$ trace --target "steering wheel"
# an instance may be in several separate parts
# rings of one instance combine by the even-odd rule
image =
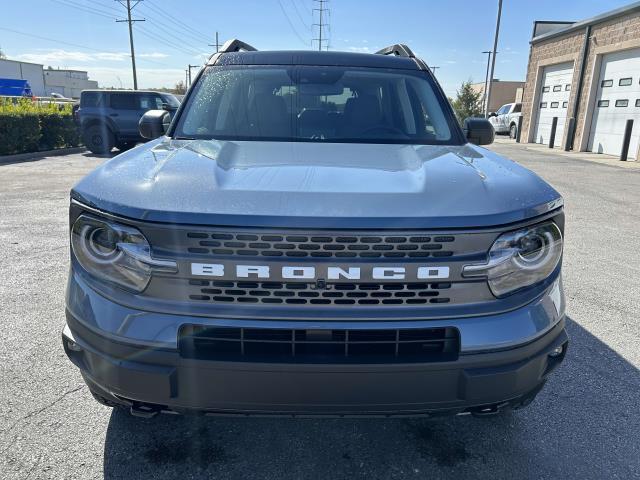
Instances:
[[[379,124],[381,125],[376,125],[368,128],[362,132],[362,135],[372,134],[378,132],[383,133],[388,133],[401,135],[401,136],[406,138],[408,136],[399,129],[393,126],[385,125]]]

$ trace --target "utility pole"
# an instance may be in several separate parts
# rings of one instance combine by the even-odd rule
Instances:
[[[313,11],[319,13],[319,23],[314,23],[313,26],[318,26],[318,38],[313,39],[318,42],[318,51],[322,51],[323,47],[323,42],[327,43],[326,47],[327,51],[329,47],[328,42],[325,34],[323,39],[324,28],[329,25],[325,20],[325,12],[329,12],[329,9],[325,7],[329,0],[314,0],[318,5],[319,3],[319,8],[314,8]]]
[[[216,54],[217,53],[219,52],[219,48],[221,45],[219,42],[218,35],[219,35],[218,31],[216,31],[215,38],[215,44],[208,44],[208,46],[215,46],[216,50]]]
[[[136,68],[135,59],[134,45],[133,38],[133,30],[132,26],[134,22],[145,21],[145,19],[132,19],[131,15],[131,11],[143,0],[136,0],[132,7],[131,0],[122,0],[115,0],[127,9],[127,20],[116,20],[117,23],[123,22],[127,22],[129,31],[130,46],[132,65],[133,78],[134,90],[138,89]]]
[[[434,76],[435,76],[436,70],[442,67],[438,66],[431,66],[428,68],[430,68]]]
[[[191,72],[192,68],[200,68],[200,65],[193,65],[189,64],[188,67],[188,85],[190,86],[192,82],[192,77]]]
[[[502,7],[502,0],[498,0],[498,11],[497,16],[495,33],[494,40],[494,45],[492,51],[493,52],[490,72],[486,98],[485,109],[484,113],[486,118],[488,118],[488,112],[491,96],[492,85],[494,76],[495,62],[498,41]]]
[[[483,51],[482,53],[488,55],[487,60],[487,66],[486,71],[484,88],[483,93],[483,97],[482,110],[484,113],[486,104],[489,72],[491,56],[493,52],[491,51]]]

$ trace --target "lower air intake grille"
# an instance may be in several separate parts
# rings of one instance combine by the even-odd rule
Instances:
[[[418,363],[452,361],[458,358],[460,343],[458,330],[454,328],[339,330],[321,329],[313,330],[222,327],[209,327],[194,325],[184,325],[181,330],[179,340],[179,349],[181,357],[203,360],[285,363]]]

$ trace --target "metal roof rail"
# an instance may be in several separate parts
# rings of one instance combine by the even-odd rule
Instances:
[[[219,51],[218,53],[224,53],[244,51],[257,51],[256,48],[248,44],[237,39],[233,39],[226,41]]]
[[[412,58],[417,58],[413,52],[407,45],[403,44],[395,44],[384,48],[374,53],[384,55],[392,55],[405,57]]]

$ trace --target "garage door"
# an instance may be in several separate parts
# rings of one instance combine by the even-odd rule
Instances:
[[[536,122],[534,142],[537,143],[548,144],[550,139],[551,127],[554,117],[558,117],[556,134],[554,144],[557,148],[561,148],[563,144],[563,137],[567,114],[571,85],[573,74],[573,62],[549,66],[544,68]]]
[[[629,158],[636,158],[640,128],[640,48],[609,54],[603,57],[600,71],[599,82],[589,138],[589,150],[593,152],[617,155],[621,154],[625,126],[628,119],[634,119],[634,124],[629,151]]]

